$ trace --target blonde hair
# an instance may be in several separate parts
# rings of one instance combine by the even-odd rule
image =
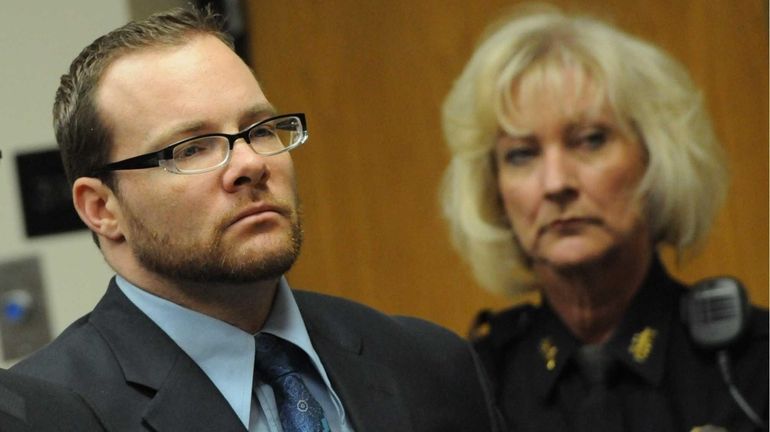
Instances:
[[[517,244],[501,204],[491,154],[498,131],[504,128],[514,107],[511,96],[524,75],[535,69],[544,74],[575,64],[600,91],[623,128],[634,133],[645,147],[648,156],[646,170],[637,192],[642,199],[656,244],[668,244],[681,252],[699,244],[706,236],[727,189],[727,173],[721,148],[715,136],[701,96],[683,66],[656,47],[594,18],[567,15],[555,8],[539,6],[523,9],[490,27],[448,95],[443,106],[443,130],[452,158],[444,176],[441,194],[443,208],[456,249],[470,264],[478,281],[490,291],[514,293],[531,289],[533,279],[526,256]]]

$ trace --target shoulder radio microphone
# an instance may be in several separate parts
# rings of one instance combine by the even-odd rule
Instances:
[[[743,397],[733,382],[730,370],[730,363],[727,348],[740,339],[747,327],[751,310],[743,285],[736,279],[728,277],[717,277],[704,280],[694,285],[683,298],[681,304],[681,316],[689,331],[690,336],[696,345],[705,349],[716,350],[717,360],[722,376],[734,400],[753,423],[766,431],[768,427]]]

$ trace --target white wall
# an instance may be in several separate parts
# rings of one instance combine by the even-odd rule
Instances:
[[[70,62],[83,48],[97,37],[126,22],[129,16],[129,6],[125,0],[33,0],[3,2],[0,18],[0,145],[4,156],[0,163],[0,262],[20,257],[39,256],[48,304],[48,310],[52,333],[56,335],[75,319],[89,311],[100,298],[112,273],[86,231],[26,239],[15,162],[15,153],[55,148],[52,126],[51,109],[59,78],[68,68]]]

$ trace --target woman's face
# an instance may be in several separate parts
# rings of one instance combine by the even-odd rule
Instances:
[[[505,211],[519,244],[535,264],[559,268],[570,268],[596,262],[618,251],[646,253],[651,243],[641,204],[635,198],[635,191],[645,171],[646,154],[638,139],[624,133],[603,97],[599,99],[589,80],[577,85],[573,72],[565,70],[561,85],[528,84],[526,76],[514,91],[515,117],[509,120],[520,133],[512,134],[501,132],[496,143],[494,154],[498,170],[497,181]]]

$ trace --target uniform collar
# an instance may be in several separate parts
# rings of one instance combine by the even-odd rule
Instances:
[[[636,374],[653,386],[657,386],[661,381],[665,372],[665,360],[670,332],[677,314],[679,291],[677,284],[666,273],[660,261],[656,258],[642,288],[636,295],[615,334],[607,344],[607,352],[628,369]]]
[[[622,322],[606,346],[606,352],[612,357],[626,370],[635,374],[654,387],[660,383],[665,372],[665,358],[670,330],[676,311],[679,287],[666,273],[660,261],[655,257],[644,283],[632,301]],[[532,371],[535,390],[541,398],[547,398],[551,393],[566,369],[574,367],[575,356],[581,345],[550,307],[544,298],[542,305],[535,311],[525,354],[531,360],[527,363],[535,366]]]

